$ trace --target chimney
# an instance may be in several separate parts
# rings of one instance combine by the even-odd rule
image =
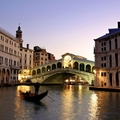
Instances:
[[[29,44],[27,44],[27,49],[29,49]]]
[[[118,28],[120,28],[120,22],[118,22]]]

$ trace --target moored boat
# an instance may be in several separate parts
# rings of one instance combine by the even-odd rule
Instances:
[[[27,93],[20,91],[20,95],[22,99],[29,101],[34,101],[32,102],[37,101],[39,101],[45,97],[46,95],[47,97],[48,91],[47,89],[46,91],[41,93],[42,94],[35,95],[34,93],[26,92]]]

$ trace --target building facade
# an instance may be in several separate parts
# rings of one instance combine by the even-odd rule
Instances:
[[[25,82],[26,80],[31,78],[31,70],[33,67],[33,50],[31,49],[29,49],[29,45],[28,43],[26,47],[21,47],[20,50],[20,65],[21,69],[19,71],[18,78],[20,82]]]
[[[21,27],[19,26],[17,31],[16,32],[16,37],[12,35],[6,31],[4,29],[0,28],[0,84],[15,84],[17,83],[19,79],[18,76],[19,70],[28,69],[33,68],[33,50],[29,49],[29,47],[28,43],[26,48],[24,47],[23,46],[22,34]]]
[[[4,30],[5,29],[0,28],[0,84],[9,84],[17,82],[18,76],[17,77],[18,73],[18,72],[20,68],[20,42],[17,38],[13,36],[9,33]]]
[[[98,87],[120,87],[120,22],[118,22],[118,28],[109,29],[109,33],[106,34],[96,39],[94,39],[95,43],[95,47],[94,51],[95,57],[95,86]]]
[[[41,66],[42,65],[46,64],[55,60],[55,58],[53,54],[47,52],[46,49],[43,49],[38,46],[36,46],[34,47],[34,51],[33,55],[34,53],[33,58],[33,67]]]

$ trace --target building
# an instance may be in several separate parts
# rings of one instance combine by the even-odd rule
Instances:
[[[21,28],[19,25],[17,32],[16,30],[16,37],[20,42],[20,68],[18,76],[18,80],[21,82],[25,82],[27,79],[31,78],[31,70],[33,67],[33,50],[29,48],[29,44],[28,43],[26,47],[23,47],[22,33]]]
[[[51,62],[52,62],[56,59],[55,58],[54,54],[48,53],[47,52],[48,56],[48,63]]]
[[[94,51],[95,57],[95,86],[98,87],[120,87],[120,22],[118,22],[118,28],[109,29],[109,33],[106,34],[96,39],[94,39],[95,43],[95,47]]]
[[[21,69],[19,71],[19,78],[18,76],[19,81],[24,82],[28,79],[31,78],[31,70],[33,67],[33,50],[31,49],[29,49],[29,44],[27,44],[27,47],[21,47],[20,50],[20,57],[21,55],[20,60]]]
[[[46,64],[55,60],[55,58],[53,54],[47,52],[46,49],[43,49],[38,46],[35,46],[34,49],[33,62],[33,67],[41,66],[42,65]]]
[[[20,43],[19,39],[18,39],[6,31],[4,29],[0,28],[0,84],[7,84],[16,83],[18,79],[18,72],[20,68]]]
[[[19,79],[18,77],[18,73],[22,71],[23,71],[23,69],[27,70],[31,68],[33,68],[33,50],[29,49],[29,47],[28,43],[26,48],[24,47],[23,46],[22,34],[21,27],[19,26],[17,31],[16,32],[16,37],[12,35],[6,31],[4,29],[0,28],[0,84],[13,84],[17,83]]]

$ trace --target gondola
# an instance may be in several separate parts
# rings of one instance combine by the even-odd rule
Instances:
[[[35,95],[34,93],[26,92],[27,93],[20,91],[20,94],[21,98],[27,101],[31,101],[34,102],[39,101],[45,97],[46,95],[47,97],[48,91],[47,89],[46,91],[41,93],[42,94]]]

